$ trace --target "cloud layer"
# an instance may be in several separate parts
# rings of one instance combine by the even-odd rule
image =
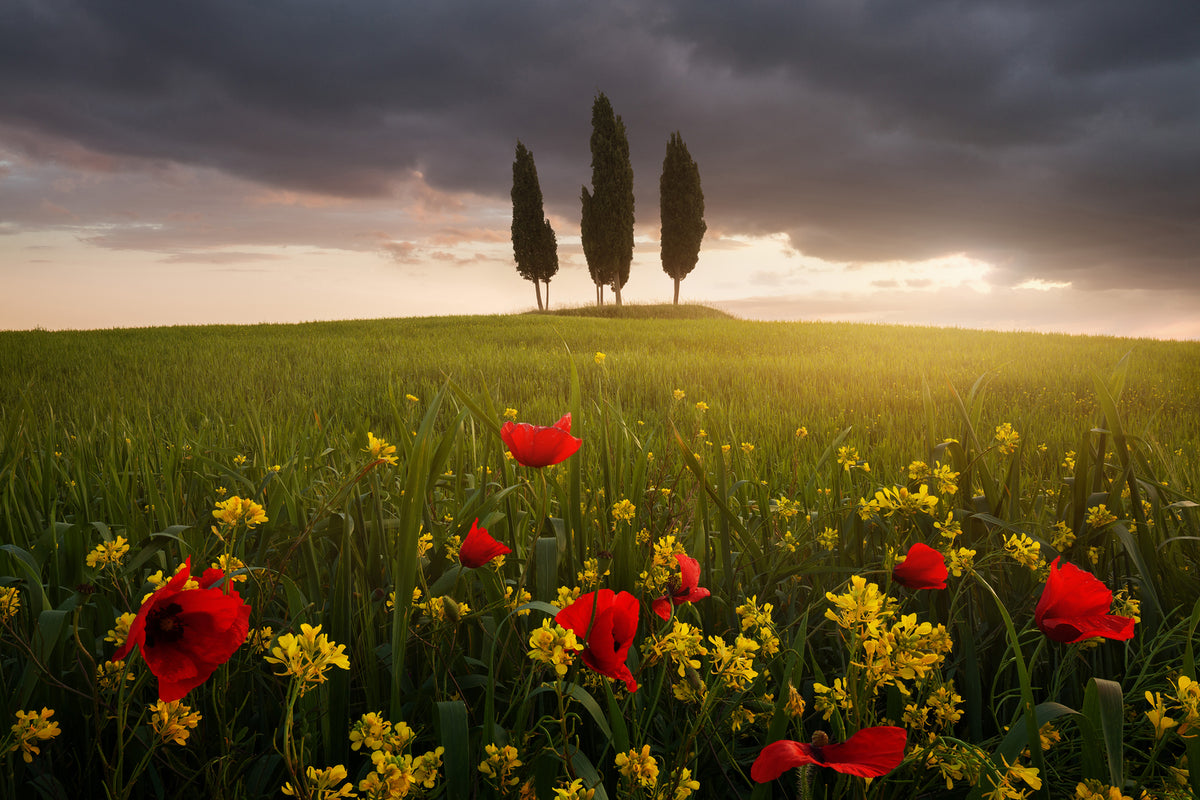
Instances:
[[[957,252],[992,264],[989,283],[1070,282],[1076,290],[1171,290],[1200,294],[1200,4],[1150,1],[918,3],[675,0],[607,3],[356,0],[351,4],[309,0],[221,0],[184,4],[145,0],[15,0],[0,27],[0,161],[0,232],[82,225],[97,245],[154,249],[170,257],[218,241],[232,249],[285,244],[381,251],[398,262],[420,255],[410,244],[425,214],[456,223],[443,236],[494,240],[508,220],[454,219],[455,204],[470,196],[502,208],[507,202],[514,145],[519,137],[534,153],[549,213],[566,226],[577,225],[579,187],[589,182],[590,101],[603,90],[625,120],[633,153],[639,226],[656,226],[658,177],[668,134],[679,129],[701,168],[711,231],[752,235],[786,233],[794,250],[833,262],[918,261]]]

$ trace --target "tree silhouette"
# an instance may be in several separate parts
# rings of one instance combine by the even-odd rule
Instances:
[[[674,304],[678,304],[680,283],[694,268],[697,262],[701,241],[706,230],[704,218],[704,201],[698,169],[678,131],[674,132],[668,141],[660,183],[661,257],[663,269],[674,281]]]
[[[582,191],[581,238],[590,273],[598,288],[598,304],[603,302],[602,286],[609,285],[613,288],[616,305],[621,306],[621,289],[627,282],[632,259],[634,214],[633,175],[625,129],[621,118],[615,114],[608,98],[601,92],[593,103],[591,144],[592,192],[585,186]]]
[[[511,194],[513,205],[513,219],[511,229],[513,248],[518,274],[534,283],[539,310],[543,309],[541,282],[546,284],[545,308],[549,308],[549,281],[558,272],[558,260],[555,234],[548,220],[544,219],[543,200],[532,153],[518,140],[513,168],[513,184]]]

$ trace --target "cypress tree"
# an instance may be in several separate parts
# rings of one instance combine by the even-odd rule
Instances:
[[[629,155],[629,147],[623,122],[615,113],[607,97],[601,92],[593,103],[591,145],[592,161],[592,192],[585,186],[582,193],[581,235],[590,273],[598,288],[598,296],[602,302],[602,286],[606,284],[613,288],[616,304],[621,306],[621,289],[628,280],[633,248],[634,203],[633,190],[633,173]]]
[[[513,248],[518,274],[534,283],[539,311],[549,306],[549,280],[559,271],[555,236],[549,221],[544,218],[543,199],[532,153],[518,140],[513,168],[513,184],[511,194],[513,205],[513,219],[511,229]],[[546,302],[544,307],[541,295],[541,285],[544,281],[546,285]]]
[[[660,183],[661,257],[663,269],[674,281],[674,304],[678,304],[680,283],[694,268],[697,262],[701,241],[706,229],[704,218],[704,201],[698,169],[679,133],[675,132],[668,141]]]

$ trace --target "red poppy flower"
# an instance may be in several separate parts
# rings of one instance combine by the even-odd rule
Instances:
[[[463,566],[474,569],[483,566],[498,556],[511,553],[511,549],[489,535],[486,529],[478,527],[478,519],[476,519],[459,549],[459,560]]]
[[[671,605],[679,605],[686,602],[694,602],[710,596],[710,591],[698,585],[700,570],[698,560],[680,552],[676,557],[680,566],[680,578],[678,586],[673,586],[669,594],[655,599],[652,603],[652,610],[664,620],[669,619]]]
[[[1058,557],[1052,562],[1042,595],[1035,609],[1035,623],[1047,637],[1057,642],[1072,643],[1094,637],[1104,637],[1121,640],[1132,639],[1135,619],[1110,614],[1113,593],[1093,575],[1069,563],[1060,566]]]
[[[616,594],[609,588],[580,596],[573,604],[562,610],[555,617],[556,624],[575,632],[577,638],[586,645],[581,655],[584,663],[595,672],[624,682],[628,691],[637,691],[637,684],[626,664],[627,655],[637,629],[639,605],[635,596],[623,591]]]
[[[209,568],[198,578],[199,588],[184,589],[190,577],[190,557],[181,571],[143,603],[131,625],[125,644],[113,655],[115,660],[124,659],[136,643],[147,665],[157,678],[160,701],[167,702],[180,699],[207,679],[217,667],[226,662],[248,635],[250,608],[232,587],[227,590],[212,587],[225,575],[220,569]]]
[[[559,463],[574,454],[582,444],[582,439],[570,435],[571,421],[571,413],[566,413],[553,427],[537,426],[526,423],[505,422],[500,431],[501,437],[514,459],[524,466],[535,467],[542,467]]]
[[[826,735],[818,731],[813,740],[821,743],[808,744],[789,740],[779,740],[763,748],[751,769],[751,776],[757,783],[765,783],[777,778],[790,768],[806,765],[824,766],[841,773],[868,778],[881,777],[903,762],[907,731],[903,728],[894,726],[878,726],[859,730],[843,743],[830,744]]]
[[[943,554],[923,543],[917,542],[911,546],[904,561],[896,565],[893,570],[893,579],[911,590],[932,589],[945,589],[948,572]]]

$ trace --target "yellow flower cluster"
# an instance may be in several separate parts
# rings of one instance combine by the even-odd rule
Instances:
[[[4,622],[10,620],[18,613],[20,606],[19,588],[15,587],[0,587],[0,622]]]
[[[674,556],[687,552],[674,535],[667,535],[654,542],[652,556],[647,569],[640,573],[639,580],[648,596],[660,596],[667,592],[674,578],[677,586],[680,571],[678,559]]]
[[[755,653],[760,649],[759,643],[742,635],[738,635],[732,647],[721,637],[710,636],[708,641],[712,644],[711,673],[719,677],[727,688],[737,691],[745,691],[747,687],[759,674],[754,668]]]
[[[779,652],[780,641],[776,633],[772,615],[773,605],[765,602],[760,608],[756,595],[749,598],[735,609],[740,619],[742,633],[752,633],[762,648],[763,655],[772,656]]]
[[[973,746],[963,743],[947,744],[939,739],[932,748],[926,751],[926,769],[938,769],[945,783],[947,790],[953,790],[956,781],[965,781],[972,786],[977,785],[983,761],[988,757],[983,755]]]
[[[631,748],[628,752],[615,754],[615,764],[621,776],[632,784],[644,788],[651,789],[658,783],[659,767],[657,760],[650,753],[650,746],[646,744],[639,751]]]
[[[109,630],[106,634],[104,641],[112,643],[118,649],[124,645],[128,636],[132,623],[136,618],[136,614],[129,612],[120,614],[116,619],[114,628]]]
[[[234,555],[221,554],[216,561],[211,563],[211,567],[221,570],[228,578],[229,581],[239,583],[246,582],[249,576],[245,571],[247,565]],[[242,571],[241,574],[231,574]]]
[[[936,496],[929,495],[927,486],[922,484],[917,492],[911,492],[905,487],[893,488],[884,488],[876,492],[872,503],[868,504],[887,518],[897,514],[910,516],[920,513],[933,515],[939,501]]]
[[[154,732],[164,742],[173,742],[180,746],[185,746],[191,730],[195,729],[202,718],[200,714],[178,700],[167,702],[159,701],[149,708],[151,716],[151,726]]]
[[[946,553],[946,565],[949,572],[956,577],[960,577],[965,573],[970,573],[973,568],[973,560],[977,551],[963,547],[956,551],[951,550]]]
[[[600,585],[601,578],[610,574],[607,569],[600,573],[598,558],[593,557],[585,559],[582,571],[578,572],[576,576],[579,586],[590,589],[596,588]],[[564,608],[571,603],[564,604],[560,603],[560,608]],[[577,597],[580,590],[577,589],[575,597]]]
[[[1063,552],[1074,544],[1076,537],[1068,524],[1064,521],[1060,520],[1051,528],[1051,544],[1059,553]]]
[[[1016,451],[1020,438],[1019,433],[1013,429],[1011,423],[1005,422],[995,428],[995,439],[999,452],[1007,455]]]
[[[944,465],[938,462],[932,473],[932,477],[937,481],[939,494],[956,494],[958,490],[958,480],[960,473],[956,471],[952,471],[948,465]]]
[[[913,731],[923,731],[927,733],[931,741],[935,739],[937,733],[950,730],[961,718],[963,712],[957,707],[962,701],[962,697],[956,693],[952,681],[931,692],[923,704],[914,703],[906,705],[903,717],[905,724]]]
[[[602,365],[605,361],[606,357],[605,353],[597,351],[594,356],[594,363],[598,365]]]
[[[311,766],[306,769],[304,788],[293,787],[290,782],[283,785],[280,792],[287,796],[303,797],[309,800],[334,800],[338,798],[351,798],[356,797],[351,783],[347,782],[348,772],[342,764],[320,770]]]
[[[96,678],[97,686],[103,691],[111,692],[116,690],[120,687],[122,674],[127,682],[132,682],[135,678],[132,672],[127,670],[127,666],[124,660],[104,661],[96,666]]]
[[[555,603],[560,609],[568,607],[578,599],[583,591],[578,587],[574,587],[560,586],[557,590],[557,598]]]
[[[21,751],[23,760],[27,763],[31,763],[34,755],[40,754],[39,744],[58,736],[61,732],[57,722],[49,720],[55,711],[44,707],[41,712],[27,711],[17,711],[15,715],[17,720],[11,727],[13,742],[8,752]]]
[[[838,677],[830,687],[815,681],[814,686],[814,704],[817,710],[822,712],[823,718],[828,722],[834,712],[840,709],[846,712],[852,711],[854,707],[853,701],[848,692],[844,679]]]
[[[868,583],[863,576],[853,575],[848,592],[838,595],[828,592],[825,597],[835,606],[826,610],[824,617],[834,622],[844,630],[853,634],[854,643],[866,638],[875,638],[881,634],[883,621],[892,617],[897,606],[897,601],[883,593],[875,583]]]
[[[634,504],[627,499],[623,499],[613,504],[612,509],[612,515],[614,522],[624,521],[625,522],[631,522],[634,518],[636,514],[636,508]]]
[[[940,667],[952,646],[952,642],[943,624],[933,625],[928,621],[917,623],[916,614],[904,615],[887,630],[862,640],[864,674],[876,693],[881,687],[895,685],[905,696],[911,693],[905,681],[918,681],[926,679],[932,670]]]
[[[595,793],[594,789],[586,788],[583,784],[582,779],[576,778],[568,784],[553,787],[554,796],[554,800],[591,800]],[[682,394],[678,389],[677,393]]]
[[[673,394],[673,399],[677,401],[683,400],[686,396],[684,391],[680,389],[674,389]]]
[[[494,744],[488,744],[485,748],[488,757],[478,765],[478,771],[484,774],[491,785],[502,792],[508,787],[516,786],[521,780],[516,773],[523,764],[519,757],[517,749],[511,745],[501,747]]]
[[[268,519],[262,506],[250,499],[233,496],[223,501],[219,501],[212,513],[217,520],[228,527],[244,524],[248,528],[252,528],[259,524],[266,523]]]
[[[358,788],[368,800],[384,800],[407,797],[424,789],[435,788],[442,763],[444,747],[440,746],[416,757],[411,754],[390,754],[382,750],[376,750],[370,755],[375,770],[359,783]]]
[[[698,401],[695,405],[696,410],[701,413],[705,413],[709,408],[708,404],[703,401]]]
[[[952,546],[956,538],[962,533],[961,522],[954,519],[953,511],[948,511],[945,521],[935,521],[934,528],[938,531],[940,536],[948,541],[942,546],[947,547]]]
[[[985,800],[1025,800],[1028,796],[1028,790],[1018,789],[1018,782],[1024,783],[1036,791],[1041,789],[1042,781],[1037,768],[1030,766],[1022,766],[1016,759],[1011,765],[1002,756],[1002,762],[1006,769],[998,782],[993,779],[991,790],[984,794]]]
[[[391,465],[395,465],[399,462],[396,456],[396,447],[387,443],[385,440],[375,437],[373,433],[368,430],[368,447],[363,451],[370,454],[373,458],[384,462]]]
[[[858,452],[856,448],[849,446],[841,446],[837,452],[837,462],[843,467],[844,471],[849,472],[853,467],[860,466],[867,472],[871,471],[868,463],[861,460]]]
[[[102,542],[86,556],[87,566],[93,568],[103,568],[111,565],[114,569],[120,566],[124,556],[129,552],[130,547],[124,536],[117,536],[115,540]]]
[[[414,608],[426,615],[430,621],[435,623],[448,622],[457,623],[462,617],[471,612],[470,606],[465,602],[458,602],[448,596],[433,597],[422,603],[415,603]]]
[[[349,670],[349,660],[344,651],[344,645],[337,645],[321,632],[321,625],[313,626],[303,622],[299,636],[289,633],[280,636],[270,655],[264,656],[267,662],[279,665],[282,669],[277,675],[290,676],[300,683],[299,691],[302,696],[310,688],[327,680],[326,673],[333,667]]]
[[[1086,521],[1089,526],[1093,528],[1101,528],[1118,520],[1117,516],[1107,509],[1106,504],[1100,504],[1089,509],[1086,517]]]
[[[675,665],[678,677],[684,677],[688,668],[699,671],[701,664],[698,657],[709,654],[703,643],[703,633],[694,626],[675,618],[672,624],[672,630],[664,636],[651,635],[642,643],[642,652],[648,666],[666,657]]]
[[[397,754],[403,752],[414,740],[415,734],[409,726],[403,721],[394,725],[377,712],[367,712],[352,726],[349,736],[352,750],[358,751],[365,746],[369,752],[382,751],[389,754]]]
[[[532,594],[527,590],[522,588],[518,592],[515,587],[511,585],[505,585],[505,600],[507,607],[511,610],[516,611],[519,607],[532,601]],[[530,609],[525,609],[517,612],[519,616],[528,616],[530,613]]]
[[[1006,537],[1004,547],[1007,554],[1020,564],[1033,571],[1039,570],[1043,563],[1040,553],[1040,544],[1024,533],[1016,533]]]
[[[529,638],[528,657],[534,661],[552,666],[559,678],[564,676],[573,662],[575,654],[585,648],[577,639],[575,632],[554,624],[548,619],[543,619],[540,628],[534,629]]]

